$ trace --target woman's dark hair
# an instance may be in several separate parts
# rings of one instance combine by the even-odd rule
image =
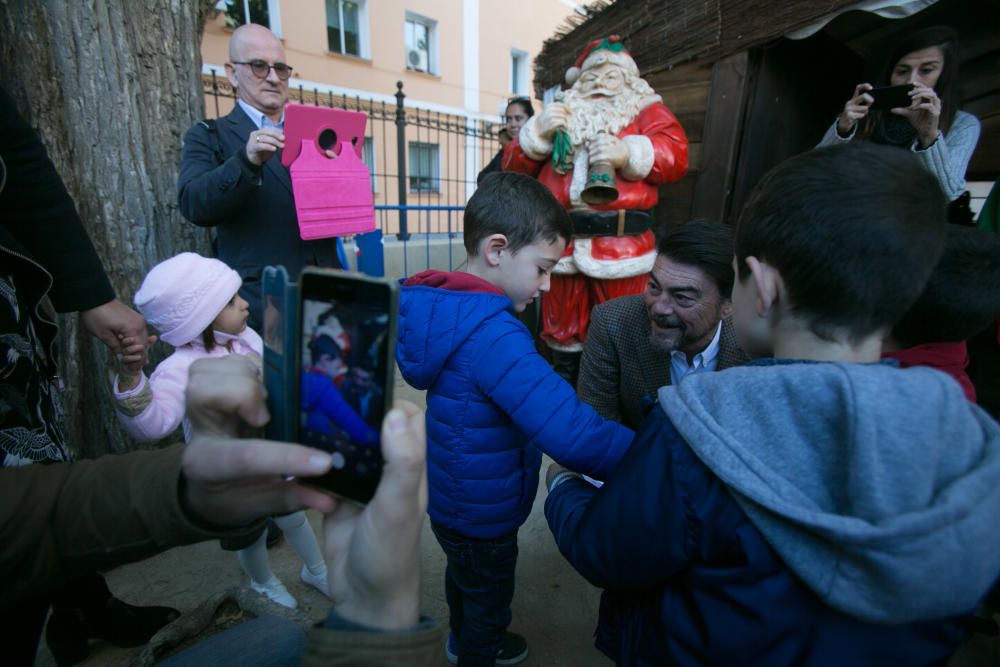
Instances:
[[[877,86],[889,86],[894,68],[903,57],[913,52],[936,46],[941,49],[943,56],[942,70],[934,88],[941,102],[941,113],[939,121],[939,129],[946,134],[950,128],[959,104],[958,87],[958,53],[957,34],[952,28],[944,26],[932,26],[907,35],[893,48],[885,62],[878,81]],[[882,118],[882,114],[890,112],[871,111],[860,124],[858,131],[858,138],[869,138]]]
[[[508,100],[508,102],[505,108],[505,114],[507,109],[512,105],[516,104],[520,106],[528,118],[534,117],[534,110],[530,99],[526,97],[516,97]]]

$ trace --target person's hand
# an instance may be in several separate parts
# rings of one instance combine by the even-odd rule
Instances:
[[[254,439],[238,439],[238,435],[248,427],[261,428],[269,419],[259,374],[251,362],[237,355],[198,360],[190,367],[187,394],[187,416],[192,426],[192,437],[184,452],[182,460],[184,505],[198,520],[220,526],[239,526],[267,516],[311,508],[324,512],[333,511],[337,503],[329,495],[286,478],[316,476],[327,472],[331,466],[331,456],[319,450],[293,444]]]
[[[568,128],[571,113],[566,104],[555,102],[557,103],[548,104],[535,122],[536,131],[541,139],[550,140],[554,134],[556,130]]]
[[[556,462],[552,462],[547,469],[545,480],[546,488],[550,487],[553,479],[556,475],[568,469]]]
[[[356,623],[387,631],[412,627],[419,622],[420,588],[420,535],[427,502],[425,422],[423,412],[410,403],[400,402],[387,414],[382,427],[382,446],[385,465],[375,496],[364,509],[349,503],[343,503],[324,520],[324,549],[329,571],[329,587],[335,610],[341,617]]]
[[[629,153],[625,143],[615,136],[607,133],[601,133],[588,143],[589,158],[591,163],[603,162],[612,165],[617,171],[628,165]]]
[[[263,128],[250,133],[245,150],[248,159],[253,165],[261,166],[269,159],[275,155],[276,151],[284,147],[285,134],[277,128]]]
[[[147,337],[146,322],[141,315],[119,301],[115,299],[104,304],[80,313],[81,320],[87,330],[102,341],[112,352],[123,355],[122,361],[130,371],[137,372],[144,366],[148,358],[148,346],[155,342],[155,337]],[[130,340],[129,346],[133,350],[129,354],[129,362],[124,359],[123,346],[125,340]],[[135,345],[143,344],[141,351]]]
[[[921,148],[926,148],[935,142],[938,137],[941,108],[941,101],[933,89],[923,85],[915,83],[910,93],[911,101],[911,106],[891,109],[892,113],[902,116],[907,119],[917,132],[917,138]]]
[[[837,121],[837,131],[841,136],[845,136],[849,135],[855,126],[858,120],[865,117],[869,111],[870,105],[874,102],[874,98],[867,93],[873,89],[872,84],[864,83],[856,85],[853,96],[845,103],[844,108]]]
[[[122,365],[133,374],[138,374],[139,369],[144,365],[148,355],[148,348],[155,344],[157,340],[157,336],[151,335],[143,339],[138,339],[130,336],[121,338],[119,342],[120,344],[119,360]]]

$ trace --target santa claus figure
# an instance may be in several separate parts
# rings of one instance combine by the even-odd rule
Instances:
[[[572,382],[593,306],[611,298],[643,292],[656,255],[650,210],[658,202],[658,186],[683,178],[688,166],[688,141],[679,122],[645,80],[640,78],[637,66],[617,35],[589,43],[565,78],[571,87],[523,126],[518,136],[504,149],[503,169],[536,176],[569,211],[575,235],[553,273],[550,292],[542,299],[543,340],[554,352],[557,370]]]

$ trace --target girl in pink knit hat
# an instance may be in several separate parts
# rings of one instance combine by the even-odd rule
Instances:
[[[242,282],[240,276],[221,261],[186,252],[161,262],[148,273],[134,299],[137,309],[160,334],[161,339],[175,347],[174,353],[160,363],[148,379],[143,372],[131,376],[121,369],[112,381],[118,419],[128,434],[140,441],[156,441],[174,432],[180,424],[186,440],[190,439],[190,425],[185,416],[185,395],[189,368],[197,359],[232,354],[245,355],[260,367],[263,346],[260,336],[246,324],[249,314],[248,303],[237,294]],[[251,580],[250,587],[283,606],[295,609],[297,602],[271,570],[266,549],[266,530],[262,528],[258,533],[231,540],[223,540],[223,548],[236,551],[241,565]],[[327,569],[312,529],[303,511],[274,519],[304,563],[301,573],[302,580],[328,596]]]

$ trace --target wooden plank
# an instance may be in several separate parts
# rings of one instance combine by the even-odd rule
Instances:
[[[707,109],[711,87],[708,83],[698,83],[671,87],[657,90],[666,105],[676,114],[684,114],[694,112],[703,112]]]
[[[742,130],[743,107],[747,91],[748,53],[744,51],[719,61],[714,67],[710,98],[708,104],[699,155],[697,180],[692,196],[690,216],[723,221],[728,205],[735,166],[735,159]]]
[[[664,225],[682,224],[691,220],[691,203],[698,174],[690,172],[684,178],[676,182],[664,185],[659,188],[659,203],[654,209],[654,219],[657,227]]]
[[[966,176],[968,180],[985,180],[992,181],[1000,177],[1000,114],[982,120],[982,130],[978,144],[967,169]]]
[[[705,83],[710,82],[712,75],[712,67],[710,63],[692,62],[682,64],[668,69],[664,69],[644,76],[647,82],[656,90],[676,85],[701,82]]]

